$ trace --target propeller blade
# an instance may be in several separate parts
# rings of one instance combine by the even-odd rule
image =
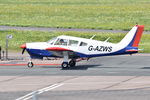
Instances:
[[[26,44],[23,44],[19,47],[23,49],[22,52],[23,55],[26,49]]]
[[[23,48],[22,53],[23,55],[24,53],[26,49],[27,48]]]

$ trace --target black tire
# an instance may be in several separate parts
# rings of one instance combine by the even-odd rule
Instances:
[[[29,68],[32,68],[34,66],[33,62],[28,62],[28,64],[27,64]]]
[[[76,63],[74,60],[71,60],[69,63],[70,68],[71,67],[75,67]]]
[[[69,67],[68,64],[68,62],[63,62],[61,65],[62,69],[65,69]]]

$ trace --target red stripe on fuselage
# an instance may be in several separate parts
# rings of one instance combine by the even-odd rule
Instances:
[[[65,48],[59,47],[50,47],[45,50],[54,51],[72,51],[70,50]]]
[[[138,47],[138,45],[140,41],[142,34],[142,33],[144,29],[144,25],[137,25],[138,29],[137,30],[136,37],[135,35],[134,41],[132,46],[134,47]]]

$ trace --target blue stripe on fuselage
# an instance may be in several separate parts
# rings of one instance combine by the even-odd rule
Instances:
[[[129,54],[137,53],[137,51],[130,52],[126,52],[126,50],[131,50],[132,49],[136,50],[137,49],[138,51],[138,48],[127,46],[129,47],[126,47],[118,51],[112,53],[102,54],[92,54],[90,55],[78,52],[75,52],[76,55],[82,58],[85,57],[89,58],[90,57],[106,56],[118,55]],[[42,59],[44,57],[57,57],[55,56],[54,56],[52,52],[46,50],[34,49],[26,49],[29,54],[30,54],[31,58],[35,58]]]
[[[47,50],[33,49],[26,49],[29,54],[31,57],[31,58],[35,58],[42,59],[44,57],[52,57],[52,52],[47,51]]]
[[[120,50],[112,53],[102,54],[93,54],[89,55],[77,52],[74,53],[82,58],[85,57],[89,58],[92,57],[106,56],[120,55],[130,54],[137,53],[137,51],[130,52],[126,52],[127,49],[128,51],[128,48],[132,49],[131,48],[133,47],[126,47],[126,48]],[[136,49],[135,47],[134,49]]]

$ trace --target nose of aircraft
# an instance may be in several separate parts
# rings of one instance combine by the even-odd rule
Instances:
[[[26,48],[26,44],[23,44],[19,47],[23,49]]]

